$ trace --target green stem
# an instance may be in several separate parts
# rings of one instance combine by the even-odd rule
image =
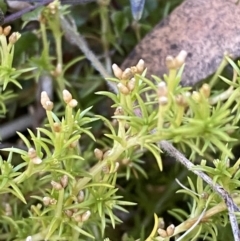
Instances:
[[[55,217],[60,217],[62,216],[63,206],[64,194],[64,190],[63,188],[59,190],[59,192],[57,204],[55,212]]]
[[[46,111],[47,116],[50,126],[52,133],[55,133],[53,128],[54,122],[52,115],[52,112],[50,111]]]
[[[43,54],[46,58],[48,56],[49,52],[49,47],[47,39],[46,28],[45,24],[41,22],[40,21],[40,26],[42,39],[43,47]]]

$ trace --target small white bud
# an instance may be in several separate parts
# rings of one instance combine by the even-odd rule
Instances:
[[[122,75],[122,79],[125,80],[129,80],[132,76],[132,72],[130,68],[128,68],[124,70]]]
[[[51,198],[49,197],[43,197],[43,203],[46,207],[47,206],[50,204]]]
[[[60,190],[64,187],[59,183],[54,181],[51,181],[51,183],[52,187],[56,190]]]
[[[159,104],[160,105],[162,106],[167,105],[168,101],[168,98],[164,96],[161,96],[161,98],[160,96],[158,100]]]
[[[119,84],[117,86],[119,90],[122,94],[127,95],[131,92],[130,91],[126,86],[121,83],[117,83]]]
[[[187,52],[185,50],[181,50],[180,52],[175,59],[177,64],[177,68],[180,68],[185,62],[185,60],[187,56]]]
[[[26,239],[26,241],[32,241],[32,237],[30,236],[29,235]]]
[[[172,236],[173,235],[175,230],[175,227],[172,223],[171,225],[167,227],[166,231],[168,236]]]
[[[122,76],[123,72],[120,67],[116,64],[113,64],[112,67],[113,72],[115,77],[119,79],[122,79]]]
[[[77,199],[80,204],[82,201],[83,201],[85,196],[83,191],[81,190],[78,194]]]
[[[136,66],[138,70],[138,74],[139,72],[140,74],[144,71],[145,67],[145,63],[143,59],[140,59]]]
[[[168,89],[166,83],[163,81],[159,83],[158,86],[158,92],[157,90],[158,97],[165,96],[166,97],[168,93]]]
[[[89,211],[86,211],[86,212],[82,214],[82,222],[87,221],[91,215],[91,211],[87,210]]]
[[[157,233],[158,233],[160,237],[164,238],[168,237],[168,236],[167,232],[163,229],[159,228],[157,231]]]
[[[68,176],[67,175],[63,175],[60,180],[60,182],[63,188],[65,188],[68,184]]]
[[[77,100],[73,99],[68,103],[69,107],[73,108],[77,106],[78,103]]]
[[[63,90],[63,100],[66,101],[64,102],[68,104],[72,99],[72,97],[71,93],[67,90],[65,90],[67,89]]]

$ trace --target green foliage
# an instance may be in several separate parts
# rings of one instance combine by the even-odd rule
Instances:
[[[41,76],[50,76],[54,88],[51,96],[44,90],[41,94],[40,103],[47,117],[43,125],[26,133],[17,132],[24,149],[18,146],[3,148],[0,163],[0,193],[2,202],[0,206],[0,240],[115,240],[155,240],[168,241],[172,238],[176,240],[195,240],[199,238],[206,240],[221,240],[223,227],[226,236],[232,238],[228,217],[228,212],[223,200],[200,178],[183,170],[163,156],[159,142],[166,140],[174,144],[196,164],[191,171],[202,171],[212,178],[214,183],[222,186],[233,198],[236,205],[240,205],[239,192],[239,160],[232,162],[236,158],[232,150],[238,143],[239,107],[240,69],[235,63],[227,59],[238,76],[231,81],[223,77],[227,90],[216,90],[205,83],[197,90],[180,86],[181,74],[184,70],[184,63],[177,61],[179,57],[173,58],[173,63],[168,63],[169,72],[161,79],[153,75],[154,82],[146,76],[147,72],[141,59],[137,65],[123,71],[116,65],[111,66],[115,77],[106,79],[117,85],[118,93],[102,91],[100,78],[91,67],[83,65],[85,56],[74,53],[71,59],[67,58],[71,51],[67,42],[63,43],[61,21],[69,12],[69,6],[61,6],[56,0],[51,6],[42,7],[24,17],[25,23],[38,19],[40,26],[38,32],[40,39],[31,45],[37,50],[35,54],[25,48],[24,52],[16,51],[19,55],[27,57],[28,61],[21,62],[14,53],[15,43],[21,36],[15,32],[15,42],[7,41],[7,34],[0,34],[1,49],[0,82],[1,86],[0,103],[2,109],[0,114],[6,114],[6,101],[13,97],[14,85],[25,88],[28,83],[19,84],[21,78],[40,85]],[[123,12],[116,9],[109,3],[99,3],[96,8],[84,6],[80,10],[82,14],[76,21],[83,34],[90,39],[97,39],[101,44],[106,69],[111,68],[110,50],[124,54],[121,41],[129,52],[134,40],[152,26],[136,23],[133,27],[133,31],[128,31],[131,25],[130,8],[123,4]],[[156,18],[148,13],[159,6],[157,1],[148,1],[143,18]],[[98,27],[94,31],[84,28],[88,21]],[[167,1],[161,14],[165,15],[171,7]],[[188,207],[183,207],[176,202],[183,198]],[[110,105],[115,110],[111,118],[107,110]],[[21,43],[26,47],[27,38]],[[174,182],[176,175],[180,181]],[[171,213],[171,218],[163,212]],[[12,67],[15,62],[18,68]],[[183,178],[188,175],[186,182]],[[122,232],[118,227],[124,228]],[[16,45],[21,44],[19,40]],[[19,91],[17,98],[21,95]]]

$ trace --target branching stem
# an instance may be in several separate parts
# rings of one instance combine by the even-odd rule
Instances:
[[[194,169],[195,165],[190,161],[180,152],[170,143],[167,141],[161,141],[160,144],[162,150],[166,151],[169,155],[173,157],[182,164],[189,170],[191,171],[198,176],[208,184],[210,185],[213,190],[221,196],[225,203],[228,210],[229,217],[233,234],[234,238],[234,241],[240,241],[240,231],[238,225],[237,219],[234,213],[235,212],[239,211],[238,207],[234,202],[232,198],[228,192],[221,186],[218,184],[214,183],[212,179],[207,175],[204,172],[200,171]]]

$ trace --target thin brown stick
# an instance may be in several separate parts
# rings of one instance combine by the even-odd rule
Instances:
[[[203,172],[202,171],[194,170],[195,165],[190,161],[180,152],[170,143],[167,141],[161,141],[160,144],[161,148],[165,151],[171,156],[181,163],[189,170],[198,176],[208,184],[210,185],[213,190],[221,196],[225,203],[227,207],[231,226],[234,238],[235,241],[240,241],[240,231],[238,225],[237,219],[234,213],[238,211],[239,213],[239,209],[238,207],[234,202],[232,198],[228,192],[221,186],[219,184],[215,184],[211,178]]]

